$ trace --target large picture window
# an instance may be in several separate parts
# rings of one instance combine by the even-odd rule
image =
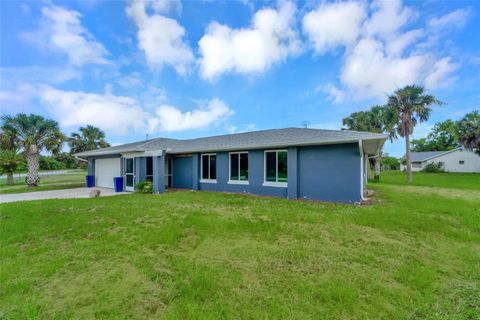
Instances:
[[[265,151],[265,185],[271,185],[286,186],[287,182],[287,150],[277,150],[275,151]]]
[[[248,183],[248,152],[232,152],[229,156],[230,175],[229,180],[230,183]]]
[[[216,182],[216,154],[202,154],[201,157],[201,181],[206,182]]]

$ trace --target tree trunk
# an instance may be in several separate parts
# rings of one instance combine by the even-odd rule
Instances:
[[[38,152],[35,152],[31,153],[27,153],[25,156],[27,163],[28,167],[28,171],[26,179],[26,183],[31,187],[35,187],[38,186],[39,177],[38,173],[39,167],[39,154]]]
[[[413,179],[412,174],[411,155],[410,150],[410,138],[408,132],[405,136],[406,148],[406,167],[407,179],[408,183],[412,183]]]
[[[374,173],[374,179],[375,181],[379,181],[380,180],[381,162],[381,155],[379,150],[379,153],[375,156]]]
[[[13,185],[14,183],[14,181],[13,172],[8,172],[7,175],[7,185]]]

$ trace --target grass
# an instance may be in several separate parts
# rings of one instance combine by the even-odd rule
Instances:
[[[454,189],[459,189],[480,190],[480,173],[437,173],[415,172],[412,186],[424,186]],[[381,177],[381,183],[400,185],[408,185],[405,172],[397,171],[388,171],[386,172],[382,172]]]
[[[17,177],[14,185],[6,185],[6,178],[0,179],[0,194],[15,193],[21,193],[38,191],[42,191],[64,189],[81,187],[85,186],[85,179],[86,171],[82,170],[72,170],[68,173],[55,175],[40,176],[40,183],[38,187],[30,187],[26,185],[24,177]]]
[[[480,319],[480,190],[456,188],[456,194],[438,192],[439,187],[404,186],[388,183],[386,176],[383,182],[371,185],[376,194],[373,205],[355,206],[204,192],[170,192],[160,195],[127,195],[91,199],[49,200],[0,205],[0,318],[13,319],[219,319],[281,319]],[[444,175],[445,186],[458,185],[458,175]]]

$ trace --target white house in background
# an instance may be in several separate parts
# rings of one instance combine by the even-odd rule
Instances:
[[[422,152],[411,152],[412,167],[412,171],[420,171],[425,168],[426,165],[430,163],[442,163],[444,170],[448,172],[480,172],[480,155],[471,150],[470,151],[462,147],[448,151]],[[406,169],[406,165],[400,164],[400,170],[402,171]]]

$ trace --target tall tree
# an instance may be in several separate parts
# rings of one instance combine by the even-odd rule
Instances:
[[[480,115],[479,111],[473,111],[473,112],[466,114],[462,119],[457,122],[457,131],[460,142],[467,148],[471,149],[475,149],[478,154],[480,154]]]
[[[431,106],[444,104],[432,95],[426,94],[423,87],[415,85],[409,85],[395,91],[394,94],[389,96],[387,105],[394,117],[395,121],[390,127],[392,134],[398,133],[400,136],[405,138],[407,174],[407,179],[410,184],[413,180],[411,166],[410,139],[410,135],[412,135],[415,127],[418,122],[423,122],[428,120],[431,110]]]
[[[29,186],[37,186],[39,179],[38,173],[40,152],[44,150],[56,153],[61,149],[65,138],[60,130],[57,122],[53,120],[47,119],[41,116],[32,114],[28,115],[22,113],[15,116],[5,115],[1,116],[1,129],[3,134],[14,142],[15,147],[23,153],[28,167],[28,172],[26,181]]]
[[[96,127],[91,125],[87,125],[86,127],[80,127],[78,132],[72,133],[68,139],[68,143],[71,149],[71,153],[75,153],[93,150],[101,148],[109,147],[110,145],[105,139],[105,133],[100,129]]]
[[[416,139],[411,141],[411,150],[415,152],[430,151],[445,151],[454,149],[460,146],[459,141],[457,129],[457,123],[449,119],[448,120],[441,122],[436,123],[431,131],[426,138]]]
[[[376,106],[371,107],[371,109],[367,111],[362,111],[353,113],[348,117],[344,118],[342,122],[346,129],[351,130],[372,132],[381,133],[390,133],[389,126],[392,121],[391,116],[391,111],[384,107],[376,105]],[[378,181],[380,177],[381,159],[381,150],[375,157],[374,172],[374,179]],[[389,138],[393,139],[393,136]]]

